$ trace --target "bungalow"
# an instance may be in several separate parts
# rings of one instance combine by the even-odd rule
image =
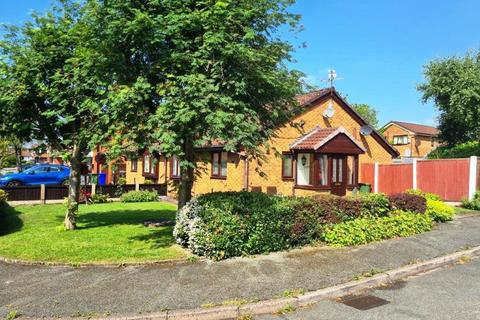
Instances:
[[[388,163],[399,154],[379,133],[372,129],[368,125],[333,88],[327,88],[296,97],[303,111],[294,117],[290,122],[279,127],[269,142],[270,148],[265,150],[265,159],[260,162],[248,159],[241,149],[236,152],[225,152],[221,141],[196,149],[197,172],[193,189],[194,195],[218,191],[236,191],[245,190],[266,192],[272,194],[295,195],[303,195],[322,192],[328,192],[338,195],[344,195],[355,188],[361,180],[360,163]],[[169,195],[174,195],[180,175],[180,168],[176,157],[169,158],[146,153],[138,158],[127,159],[125,171],[127,183],[144,183],[145,179],[160,183],[168,183]]]
[[[380,130],[387,141],[395,147],[403,159],[416,158],[422,158],[426,156],[439,145],[438,139],[439,130],[436,128],[431,126],[405,122],[395,121],[391,121],[382,128]]]

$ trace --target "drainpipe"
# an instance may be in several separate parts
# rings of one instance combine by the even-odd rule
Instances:
[[[249,160],[247,155],[245,155],[244,160],[244,190],[247,191],[249,190]]]

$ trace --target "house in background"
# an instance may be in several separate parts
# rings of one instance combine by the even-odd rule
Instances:
[[[380,130],[385,138],[399,153],[401,158],[405,160],[413,158],[424,158],[439,145],[437,137],[438,139],[439,130],[432,126],[423,125],[412,123],[396,121],[391,121],[382,128]]]
[[[269,142],[270,148],[265,151],[265,159],[260,162],[247,158],[245,151],[241,147],[233,152],[226,152],[221,141],[215,141],[207,145],[196,148],[195,154],[198,168],[192,192],[197,195],[217,191],[237,191],[244,190],[286,195],[301,195],[321,193],[330,193],[343,196],[358,186],[361,181],[362,174],[359,170],[361,163],[389,163],[400,154],[377,132],[369,127],[359,114],[355,112],[333,87],[316,91],[296,97],[300,106],[297,115],[290,122],[278,127],[273,137]],[[169,195],[174,195],[180,176],[180,169],[178,161],[175,157],[168,158],[162,155],[144,153],[136,158],[127,159],[126,172],[127,183],[142,183],[147,179],[155,182],[168,184]]]

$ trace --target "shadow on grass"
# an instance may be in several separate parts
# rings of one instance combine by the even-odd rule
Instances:
[[[151,232],[146,235],[134,236],[129,238],[129,240],[136,241],[140,241],[152,243],[152,249],[164,248],[169,247],[175,244],[175,240],[173,236],[173,227],[160,227],[158,228],[150,228]]]
[[[6,235],[20,230],[23,226],[23,222],[19,216],[21,214],[12,207],[5,203],[0,203],[0,236]]]
[[[79,214],[77,221],[79,225],[78,229],[86,229],[117,225],[142,225],[145,220],[157,219],[161,218],[175,221],[175,213],[171,210],[113,210],[108,212],[92,212]]]

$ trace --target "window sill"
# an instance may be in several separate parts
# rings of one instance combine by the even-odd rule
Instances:
[[[295,189],[312,190],[324,191],[328,191],[331,190],[330,186],[323,186],[303,185],[294,185]]]
[[[294,181],[294,178],[292,177],[282,177],[282,180],[287,181]]]
[[[225,176],[210,176],[210,179],[221,180],[225,180],[228,178]]]

